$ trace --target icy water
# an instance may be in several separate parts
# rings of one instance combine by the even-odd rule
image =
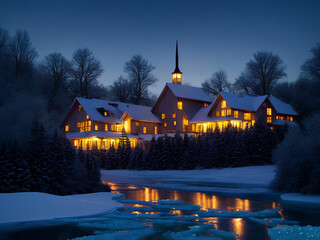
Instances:
[[[125,199],[154,202],[161,199],[182,200],[186,203],[200,205],[202,210],[213,209],[219,209],[229,211],[244,211],[255,212],[267,209],[272,209],[281,208],[280,214],[283,219],[290,220],[299,221],[301,225],[307,225],[320,226],[320,209],[294,205],[288,205],[278,202],[262,201],[237,198],[225,197],[209,193],[156,189],[130,185],[132,186],[108,183],[111,187],[113,192],[124,193]],[[98,229],[78,226],[77,222],[46,221],[41,223],[42,226],[38,227],[40,223],[29,226],[29,224],[19,224],[0,227],[0,240],[9,240],[13,239],[22,240],[62,240],[91,235]],[[245,218],[233,218],[212,217],[208,218],[202,218],[206,221],[200,224],[210,224],[217,229],[235,233],[240,236],[235,239],[251,239],[258,240],[269,239],[267,232],[268,228],[261,224],[257,223]],[[139,224],[143,223],[158,232],[143,240],[154,239],[163,239],[163,232],[176,232],[188,230],[190,226],[199,224],[198,222],[181,223],[171,225],[153,223],[154,220],[135,220]],[[189,215],[197,216],[192,212],[185,212],[177,210],[169,212],[178,216]],[[142,205],[134,204],[126,204],[127,208],[134,207],[143,207]],[[145,214],[147,212],[133,211],[133,214]],[[127,220],[116,219],[113,221],[121,221],[125,224]],[[151,212],[147,214],[160,214],[157,212]],[[102,218],[109,215],[100,215]],[[124,214],[128,214],[125,208]]]

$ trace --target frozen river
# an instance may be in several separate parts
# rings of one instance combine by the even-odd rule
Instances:
[[[170,233],[175,232],[188,231],[192,226],[211,225],[216,229],[234,233],[238,235],[237,239],[269,239],[266,226],[249,218],[238,216],[228,216],[228,214],[244,211],[251,212],[258,212],[266,209],[271,210],[279,208],[280,210],[278,218],[291,221],[298,221],[300,225],[307,225],[320,226],[320,209],[309,207],[302,205],[290,205],[276,201],[270,201],[258,199],[235,198],[222,196],[212,193],[158,189],[143,186],[111,183],[109,182],[113,192],[124,194],[126,200],[135,200],[138,202],[126,203],[123,211],[113,215],[107,214],[90,218],[75,218],[64,221],[46,221],[24,226],[20,224],[13,224],[5,228],[0,229],[0,240],[13,239],[34,240],[38,239],[57,240],[71,239],[96,234],[103,229],[104,232],[112,234],[115,230],[123,232],[122,228],[137,229],[137,234],[146,230],[155,231],[152,235],[142,239],[162,239]],[[142,205],[137,203],[145,201],[154,203],[162,199],[180,200],[184,201],[183,210],[170,209],[170,207],[166,210],[157,210],[159,205]],[[219,209],[219,216],[205,217],[206,211],[212,209]],[[207,230],[198,235],[205,237],[216,236]],[[188,211],[188,206],[193,206],[198,204],[201,208],[199,212],[197,209]],[[110,222],[114,224],[114,229],[113,231]],[[107,224],[101,225],[103,219]],[[118,239],[109,237],[104,239]],[[150,206],[153,210],[147,210]],[[168,218],[163,215],[169,214]],[[157,206],[157,209],[152,208]]]

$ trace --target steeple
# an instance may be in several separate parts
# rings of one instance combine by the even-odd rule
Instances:
[[[176,64],[174,72],[172,74],[172,83],[176,84],[180,84],[181,86],[182,78],[182,73],[179,69],[179,68],[178,64],[179,66],[178,51],[178,41],[176,41]]]

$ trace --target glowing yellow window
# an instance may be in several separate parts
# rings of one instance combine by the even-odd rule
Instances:
[[[98,125],[96,123],[95,125],[95,131],[99,130],[98,129]]]
[[[184,119],[183,122],[184,120],[184,125],[188,125],[189,122],[188,119]]]
[[[137,121],[135,122],[136,126],[139,126],[139,122]]]
[[[195,124],[192,124],[192,130],[194,133],[195,129]]]
[[[220,113],[219,115],[219,111],[216,111],[216,117],[219,117]]]
[[[234,110],[234,118],[238,118],[238,111]]]
[[[158,134],[157,127],[155,127],[154,130],[154,134]]]
[[[269,116],[267,118],[267,123],[272,123],[272,118],[273,117]]]
[[[108,131],[108,124],[105,124],[105,131]]]
[[[293,117],[290,117],[290,121],[293,121]]]
[[[176,121],[174,121],[174,125],[176,125]]]
[[[87,114],[86,118],[89,119],[89,116]]]
[[[79,111],[81,111],[81,105],[79,105],[78,110]]]
[[[231,109],[227,109],[227,116],[231,116]]]
[[[276,117],[277,121],[279,118],[278,114]]]
[[[221,108],[226,108],[226,101],[224,100],[222,101],[221,102]]]
[[[105,110],[104,112],[104,116],[107,116],[107,112]]]
[[[111,139],[111,146],[113,146],[114,148],[115,144],[115,140],[113,139]]]
[[[147,132],[147,131],[146,127],[143,127],[143,134],[146,134]]]
[[[164,123],[164,127],[167,127],[167,123]]]
[[[255,120],[252,120],[252,126],[254,126],[255,122]]]
[[[271,108],[267,108],[267,115],[270,116],[272,115],[272,109]]]
[[[69,130],[69,126],[67,125],[65,125],[65,132],[68,132]]]
[[[172,118],[176,118],[176,114],[175,111],[172,115]]]
[[[183,108],[183,103],[180,101],[178,101],[177,104],[177,108],[180,110],[184,109]]]
[[[224,117],[226,116],[226,110],[221,110],[221,116]]]
[[[162,119],[165,119],[165,114],[163,113],[162,115]]]
[[[208,103],[204,103],[203,105],[204,107],[208,107]]]
[[[244,120],[251,120],[251,113],[244,113]]]

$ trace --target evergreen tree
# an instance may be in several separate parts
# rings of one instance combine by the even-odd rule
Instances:
[[[142,169],[143,165],[142,167],[143,150],[140,146],[139,143],[134,149],[130,157],[129,163],[128,165],[128,169]]]
[[[123,127],[121,135],[119,139],[118,150],[117,148],[117,153],[119,160],[119,164],[118,168],[120,169],[124,169],[128,167],[128,163],[130,158],[131,152],[130,141],[127,136],[124,128]]]
[[[173,158],[174,161],[172,161],[173,169],[179,169],[180,164],[183,158],[182,159],[184,151],[183,140],[180,134],[176,133],[173,139],[172,148],[173,148],[172,152]]]
[[[142,163],[143,164],[142,169],[151,169],[155,168],[154,163],[158,161],[157,155],[156,142],[155,137],[153,136],[143,156]]]

